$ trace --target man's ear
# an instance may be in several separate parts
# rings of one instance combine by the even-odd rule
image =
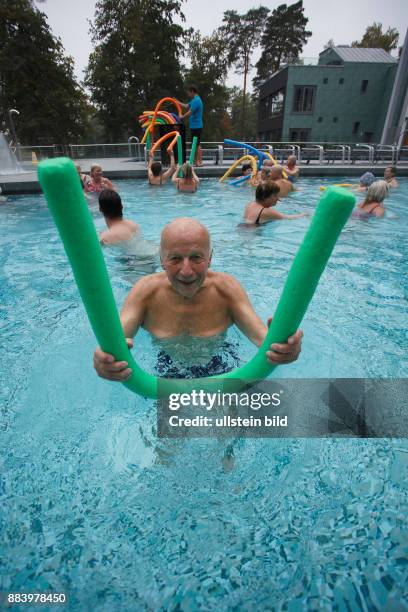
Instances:
[[[210,253],[209,260],[209,267],[210,267],[212,259],[213,251],[213,250],[212,248]]]

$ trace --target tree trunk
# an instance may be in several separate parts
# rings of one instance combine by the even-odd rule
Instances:
[[[244,64],[244,74],[243,97],[242,102],[241,125],[241,140],[245,142],[246,113],[246,89],[247,83],[248,65],[248,61],[246,57]]]

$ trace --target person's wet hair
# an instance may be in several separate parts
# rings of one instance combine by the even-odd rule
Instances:
[[[191,164],[189,162],[185,162],[182,166],[182,175],[184,179],[188,180],[192,180],[193,178],[193,173]]]
[[[270,180],[262,182],[257,186],[255,194],[256,201],[261,204],[269,198],[270,196],[279,194],[280,188],[278,184],[275,181]]]
[[[385,198],[388,195],[389,187],[386,181],[382,180],[378,180],[371,184],[368,188],[366,196],[364,203],[366,204],[374,202],[382,203]]]
[[[100,192],[99,197],[99,208],[102,214],[107,218],[111,219],[122,218],[123,216],[123,207],[122,202],[120,196],[115,190],[105,189]]]
[[[241,171],[242,175],[249,170],[253,171],[252,170],[252,166],[251,163],[244,163],[242,166]]]
[[[160,175],[162,171],[162,166],[161,162],[157,161],[156,161],[151,164],[151,170],[153,175],[157,177],[160,176]]]

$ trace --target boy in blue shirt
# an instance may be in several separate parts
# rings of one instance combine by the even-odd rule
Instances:
[[[200,144],[201,142],[201,134],[203,126],[202,118],[203,110],[203,104],[195,85],[190,85],[187,90],[188,97],[190,98],[190,102],[186,104],[181,102],[179,102],[183,109],[188,111],[179,117],[182,119],[189,117],[189,125],[191,137],[191,142],[196,135],[197,139],[197,145],[194,163],[198,166],[202,166],[202,153]]]

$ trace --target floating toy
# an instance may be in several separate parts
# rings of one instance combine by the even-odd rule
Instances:
[[[258,170],[257,161],[253,155],[245,155],[233,163],[230,167],[218,181],[222,182],[232,173],[235,168],[245,160],[249,160],[251,164],[252,168],[252,175],[248,175],[241,177],[230,183],[233,184],[237,184],[238,181],[242,182],[251,178],[256,178]]]
[[[151,153],[155,153],[154,152],[159,146],[163,142],[172,137],[173,139],[169,145],[168,144],[167,151],[169,152],[173,150],[173,148],[178,141],[180,137],[180,135],[178,131],[173,131],[168,133],[163,136],[153,145],[151,149]]]
[[[114,355],[117,360],[127,361],[132,371],[131,377],[123,384],[132,391],[151,398],[167,397],[174,392],[187,392],[195,389],[214,390],[239,390],[251,382],[267,377],[276,366],[267,362],[265,355],[271,344],[286,342],[287,338],[295,332],[301,322],[338,237],[355,204],[355,197],[350,192],[334,187],[329,188],[320,200],[307,233],[293,262],[272,322],[263,343],[254,357],[245,365],[221,376],[193,379],[162,379],[145,372],[135,361],[126,344],[102,252],[93,222],[87,206],[74,164],[69,158],[56,158],[40,162],[38,169],[38,177],[49,207],[58,229],[94,333],[103,350]]]
[[[354,184],[344,183],[340,184],[336,184],[333,186],[338,187],[344,187],[342,188],[354,187]],[[320,190],[323,191],[327,189],[328,188],[324,186],[320,186]]]
[[[228,144],[234,146],[245,148],[258,158],[258,170],[261,170],[262,160],[268,159],[273,161],[274,165],[277,165],[277,162],[272,155],[268,152],[257,149],[251,145],[244,143],[227,139],[224,139],[224,144]],[[237,178],[229,183],[236,186],[250,179],[251,178],[255,178],[256,173],[251,175],[246,175],[246,176]],[[287,174],[283,169],[283,178],[288,179]],[[233,164],[232,171],[239,163],[240,159],[238,162]],[[247,156],[240,158],[242,159],[247,158]],[[219,180],[223,181],[224,177]]]

